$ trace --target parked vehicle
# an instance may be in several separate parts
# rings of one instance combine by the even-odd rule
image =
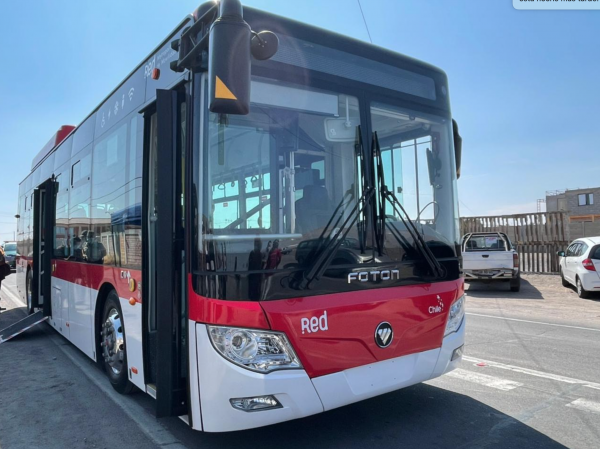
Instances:
[[[598,270],[600,270],[600,237],[589,237],[575,240],[568,247],[566,251],[558,251],[559,258],[560,274],[563,286],[568,287],[572,285],[576,287],[579,298],[585,298],[589,297],[590,292],[600,291],[600,275]]]
[[[463,269],[466,281],[481,281],[485,282],[498,281],[506,281],[510,283],[510,290],[517,293],[520,289],[520,279],[519,256],[506,234],[498,232],[482,232],[480,233],[470,233],[463,236],[462,244],[463,258]]]
[[[9,264],[10,268],[14,270],[16,266],[17,247],[16,242],[12,241],[10,242],[4,242],[3,246],[5,257],[6,262]]]

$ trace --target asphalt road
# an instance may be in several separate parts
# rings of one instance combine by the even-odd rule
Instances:
[[[397,447],[444,448],[598,448],[600,443],[600,298],[581,300],[571,290],[563,288],[556,276],[526,276],[522,291],[517,294],[509,292],[507,286],[473,285],[468,289],[466,354],[460,369],[433,381],[319,415],[262,429],[226,434],[206,434],[193,431],[177,418],[156,420],[152,415],[153,400],[142,393],[124,398],[113,391],[99,369],[75,348],[46,325],[39,326],[0,346],[0,445],[2,449],[43,447],[50,448],[79,447],[84,448],[125,447],[214,448],[242,447],[331,448]],[[24,316],[23,306],[14,298],[14,275],[2,284],[2,305],[10,310],[0,315],[0,329]]]

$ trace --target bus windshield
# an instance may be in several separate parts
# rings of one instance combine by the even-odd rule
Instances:
[[[303,266],[322,237],[323,230],[332,218],[348,216],[361,194],[362,178],[359,162],[359,103],[356,97],[338,93],[253,80],[251,113],[246,116],[227,116],[226,123],[216,113],[208,116],[207,145],[203,163],[204,185],[202,227],[200,247],[205,258],[205,267],[210,271],[271,270]],[[343,246],[356,247],[357,222],[349,232]],[[343,263],[360,263],[361,254],[354,255]]]
[[[360,200],[366,185],[378,185],[376,178],[365,184],[363,177],[369,175],[361,163],[361,155],[371,159],[374,150],[364,151],[360,137],[367,125],[360,122],[360,102],[356,96],[260,79],[254,79],[252,86],[251,112],[245,116],[209,114],[205,125],[206,143],[200,171],[203,175],[201,202],[200,265],[205,271],[224,272],[270,271],[286,269],[310,271],[331,238],[339,233],[343,239],[326,265],[350,268],[357,266],[422,262],[426,259],[415,237],[421,238],[436,258],[455,258],[459,242],[456,197],[456,181],[451,122],[448,118],[374,102],[367,105],[371,130],[377,134],[381,152],[381,167],[385,184],[408,215],[401,217],[399,207],[377,195],[367,201]],[[385,219],[374,225],[365,202],[385,214]],[[374,246],[372,234],[382,222],[386,230]],[[418,235],[407,228],[408,218],[415,224]]]

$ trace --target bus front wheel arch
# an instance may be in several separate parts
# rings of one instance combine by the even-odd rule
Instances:
[[[100,287],[97,297],[94,313],[94,332],[96,345],[96,362],[101,369],[104,369],[104,365],[102,362],[102,352],[100,344],[100,336],[105,301],[111,291],[115,290],[114,286],[109,283],[105,283]]]

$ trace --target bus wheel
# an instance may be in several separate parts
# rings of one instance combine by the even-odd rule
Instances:
[[[134,387],[128,378],[128,370],[126,353],[125,348],[125,334],[124,323],[117,293],[113,289],[108,295],[104,308],[100,337],[101,338],[100,345],[106,373],[114,389],[122,394],[128,394],[132,392]]]
[[[33,313],[32,288],[32,281],[33,277],[31,269],[27,271],[26,280],[26,291],[27,309],[26,311],[28,315],[32,313]]]

